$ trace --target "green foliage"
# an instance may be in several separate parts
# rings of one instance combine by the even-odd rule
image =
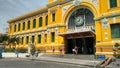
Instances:
[[[120,59],[120,44],[118,43],[117,42],[114,46],[114,55],[113,56],[119,59]]]
[[[20,48],[16,50],[20,53],[26,53],[27,51],[27,49],[25,48]]]
[[[4,43],[4,42],[9,40],[10,37],[7,35],[4,35],[0,36],[0,43]]]
[[[8,44],[13,44],[14,45],[19,44],[20,39],[15,37],[11,37],[8,41]]]
[[[33,55],[34,54],[36,50],[34,45],[32,45],[31,48],[31,54]]]
[[[4,52],[15,52],[15,48],[6,48],[5,47]]]
[[[0,38],[0,43],[3,43],[7,45],[15,45],[20,43],[20,38],[16,37],[11,37],[7,35],[1,35]]]

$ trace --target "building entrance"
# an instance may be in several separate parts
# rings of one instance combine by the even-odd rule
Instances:
[[[66,54],[72,54],[73,53],[72,50],[76,45],[78,48],[78,54],[94,54],[94,47],[95,43],[94,45],[95,41],[94,37],[86,37],[84,38],[74,38],[66,39]]]
[[[90,9],[86,7],[80,8],[79,7],[75,9],[69,14],[67,21],[66,19],[67,27],[67,32],[59,34],[61,35],[59,36],[63,36],[65,38],[66,44],[65,43],[66,53],[68,54],[73,53],[72,50],[73,50],[75,46],[77,46],[78,52],[78,54],[94,54],[94,51],[95,47],[94,49],[95,41],[95,25],[94,16]]]

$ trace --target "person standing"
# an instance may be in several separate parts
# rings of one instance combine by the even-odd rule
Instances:
[[[61,47],[59,48],[60,56],[62,56],[62,48]]]
[[[76,56],[78,53],[78,47],[76,46],[74,48]]]
[[[52,52],[53,50],[53,54],[55,52],[55,48],[53,46]]]

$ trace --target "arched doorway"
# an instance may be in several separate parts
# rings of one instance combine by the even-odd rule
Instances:
[[[68,21],[67,25],[67,29],[68,29],[67,33],[66,33],[61,36],[64,36],[66,42],[65,46],[66,50],[66,53],[73,53],[72,50],[76,45],[78,48],[78,54],[94,54],[95,38],[95,24],[94,17],[93,13],[88,9],[86,8],[79,8],[70,13],[69,17],[68,15],[67,23]]]

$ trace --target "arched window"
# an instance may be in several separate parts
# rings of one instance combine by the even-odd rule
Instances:
[[[41,35],[38,35],[38,43],[41,43]]]
[[[46,17],[46,25],[48,25],[48,14]]]
[[[26,44],[30,43],[29,42],[29,36],[27,36],[26,39]]]
[[[30,29],[30,21],[28,21],[28,27],[26,28]]]
[[[55,42],[55,33],[53,32],[50,34],[52,35],[51,40],[51,42]]]
[[[36,19],[34,19],[33,22],[33,28],[36,28]]]
[[[85,8],[80,8],[78,9],[71,13],[71,14],[68,20],[68,29],[75,29],[76,27],[83,28],[84,26],[84,28],[89,27],[90,29],[91,25],[93,28],[95,26],[94,15],[93,14],[89,9]],[[86,26],[87,27],[85,27],[85,26]]]
[[[25,21],[23,24],[23,30],[25,30]]]
[[[42,17],[40,17],[39,20],[39,27],[42,27]]]
[[[32,36],[32,43],[36,42],[33,40],[35,40],[35,36]]]
[[[18,31],[20,31],[21,25],[19,22],[18,27]]]
[[[16,24],[14,27],[14,32],[16,32]]]
[[[24,44],[24,37],[22,37],[22,44]]]
[[[52,15],[52,21],[54,22],[56,18],[56,14],[54,12]]]

